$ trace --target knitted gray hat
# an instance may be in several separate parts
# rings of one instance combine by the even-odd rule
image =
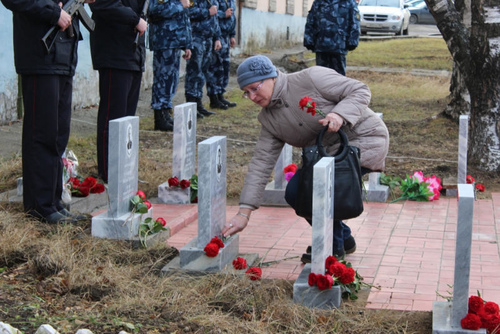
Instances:
[[[248,58],[240,64],[237,70],[237,77],[238,83],[241,89],[249,84],[266,79],[271,78],[277,77],[277,70],[268,57],[260,55],[256,55]]]

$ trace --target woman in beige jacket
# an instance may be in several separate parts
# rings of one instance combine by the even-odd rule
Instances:
[[[380,118],[368,107],[371,96],[369,88],[359,81],[342,76],[332,69],[316,66],[295,73],[287,74],[278,71],[267,57],[259,55],[246,59],[238,68],[237,72],[239,85],[245,96],[263,108],[257,117],[262,126],[258,141],[250,163],[241,194],[239,213],[226,223],[222,231],[224,236],[232,235],[243,230],[248,223],[251,212],[260,206],[264,190],[283,147],[285,143],[300,148],[315,144],[318,134],[324,126],[329,125],[323,142],[328,152],[333,155],[338,147],[338,135],[335,134],[341,127],[348,137],[350,145],[360,148],[362,172],[383,171],[389,144],[389,136],[387,128]],[[356,246],[348,226],[339,221],[335,221],[334,236],[334,254],[340,256],[354,251]],[[318,109],[326,114],[325,118],[317,113],[315,116],[300,109],[299,102],[305,95],[313,99]],[[297,181],[292,178],[287,187],[287,198],[297,189],[288,189]]]

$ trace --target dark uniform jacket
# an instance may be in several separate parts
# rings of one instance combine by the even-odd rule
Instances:
[[[357,47],[359,41],[360,29],[360,20],[358,7],[354,0],[315,0],[308,14],[304,34],[304,46],[308,49],[314,52],[330,52],[340,54],[347,54],[348,50],[352,50]]]
[[[184,8],[179,0],[151,0],[148,13],[149,24],[149,48],[153,51],[164,49],[192,49],[192,41],[190,20],[187,13],[187,9]]]
[[[140,37],[136,48],[134,42],[137,34],[136,27],[139,22],[141,13],[143,9],[144,0],[98,0],[89,5],[92,11],[92,17],[95,22],[95,29],[90,35],[90,42],[93,65],[95,70],[110,68],[125,70],[140,71],[144,71],[145,57],[145,34]]]
[[[50,28],[56,25],[59,19],[61,11],[58,2],[66,3],[68,0],[1,0],[4,5],[13,12],[14,44],[14,51],[16,71],[20,74],[39,74],[74,75],[77,62],[77,43],[80,37],[78,18],[73,18],[72,23],[75,35],[74,37],[69,37],[67,33],[59,31],[59,27],[55,28],[58,30],[56,41],[48,54],[42,42],[42,38]]]
[[[236,15],[235,0],[219,0],[218,14],[219,22],[220,29],[223,36],[235,37],[236,33],[236,19],[235,15]],[[225,13],[228,8],[233,8],[233,15],[226,19]]]
[[[188,10],[189,15],[191,23],[192,31],[192,35],[197,37],[212,38],[214,42],[216,40],[220,40],[221,34],[217,15],[210,16],[209,10],[212,5],[220,6],[217,0],[191,0],[191,5]]]

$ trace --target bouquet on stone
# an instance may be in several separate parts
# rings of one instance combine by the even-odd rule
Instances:
[[[487,302],[482,299],[478,292],[478,296],[470,296],[468,303],[468,312],[466,316],[461,320],[461,325],[463,329],[476,330],[483,328],[487,329],[487,332],[491,334],[493,333],[497,333],[500,326],[500,320],[499,305],[494,302]]]
[[[87,197],[91,193],[100,193],[104,192],[105,188],[103,184],[98,183],[94,177],[88,177],[84,179],[80,176],[70,177],[67,183],[67,187],[68,187],[72,195],[76,197]]]

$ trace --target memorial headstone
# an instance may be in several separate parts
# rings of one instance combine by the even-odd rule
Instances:
[[[195,174],[196,160],[196,107],[196,103],[189,102],[174,107],[174,113],[173,147],[172,154],[173,158],[172,165],[172,177],[175,176],[180,180],[186,179],[188,180]],[[170,204],[190,204],[190,188],[182,189],[169,187],[168,180],[158,186],[158,198],[160,202]]]
[[[222,136],[216,136],[198,143],[198,235],[187,244],[181,248],[179,258],[179,264],[180,268],[192,271],[211,272],[217,272],[222,270],[228,264],[237,257],[239,248],[239,238],[238,234],[230,237],[224,241],[224,247],[219,250],[219,254],[215,257],[208,257],[204,251],[205,246],[210,242],[213,237],[221,237],[221,232],[223,227],[226,222],[226,199],[227,183],[226,176],[227,172],[226,159],[227,155],[226,150],[226,137]],[[169,271],[168,266],[163,271]]]
[[[390,191],[389,186],[380,184],[380,180],[381,174],[380,172],[372,172],[368,174],[369,179],[368,182],[365,182],[364,185],[366,196],[366,200],[372,202],[386,202],[388,198]],[[375,113],[382,119],[383,119],[383,113]]]
[[[309,273],[325,275],[325,262],[328,256],[333,254],[333,228],[334,207],[333,203],[334,189],[334,177],[335,169],[334,158],[328,157],[324,157],[314,166],[313,181],[313,202],[312,225],[312,239],[311,264],[306,264],[293,286],[293,298],[294,302],[312,308],[330,309],[339,307],[341,302],[341,294],[340,286],[332,286],[332,288],[327,290],[320,290],[315,286],[309,286],[308,281]]]
[[[276,163],[274,170],[274,180],[267,184],[264,192],[262,204],[265,205],[275,205],[284,206],[288,205],[285,199],[285,190],[288,182],[286,180],[283,171],[285,167],[292,163],[292,146],[288,144],[285,144],[279,157]]]
[[[471,252],[472,233],[474,204],[475,199],[474,194],[474,188],[472,184],[458,184],[458,210],[456,240],[454,278],[452,301],[439,301],[433,303],[433,334],[486,333],[485,329],[474,331],[462,329],[460,322],[468,313],[469,286],[470,274]]]
[[[468,137],[468,131],[469,115],[461,115],[459,119],[459,137],[458,160],[458,167],[457,184],[466,184],[467,166]]]
[[[138,116],[129,116],[109,121],[109,128],[108,179],[108,210],[101,214],[92,218],[92,235],[96,237],[115,239],[133,240],[138,239],[139,226],[142,220],[152,215],[152,208],[145,215],[131,213],[132,207],[131,200],[137,192],[138,176],[139,119]]]

